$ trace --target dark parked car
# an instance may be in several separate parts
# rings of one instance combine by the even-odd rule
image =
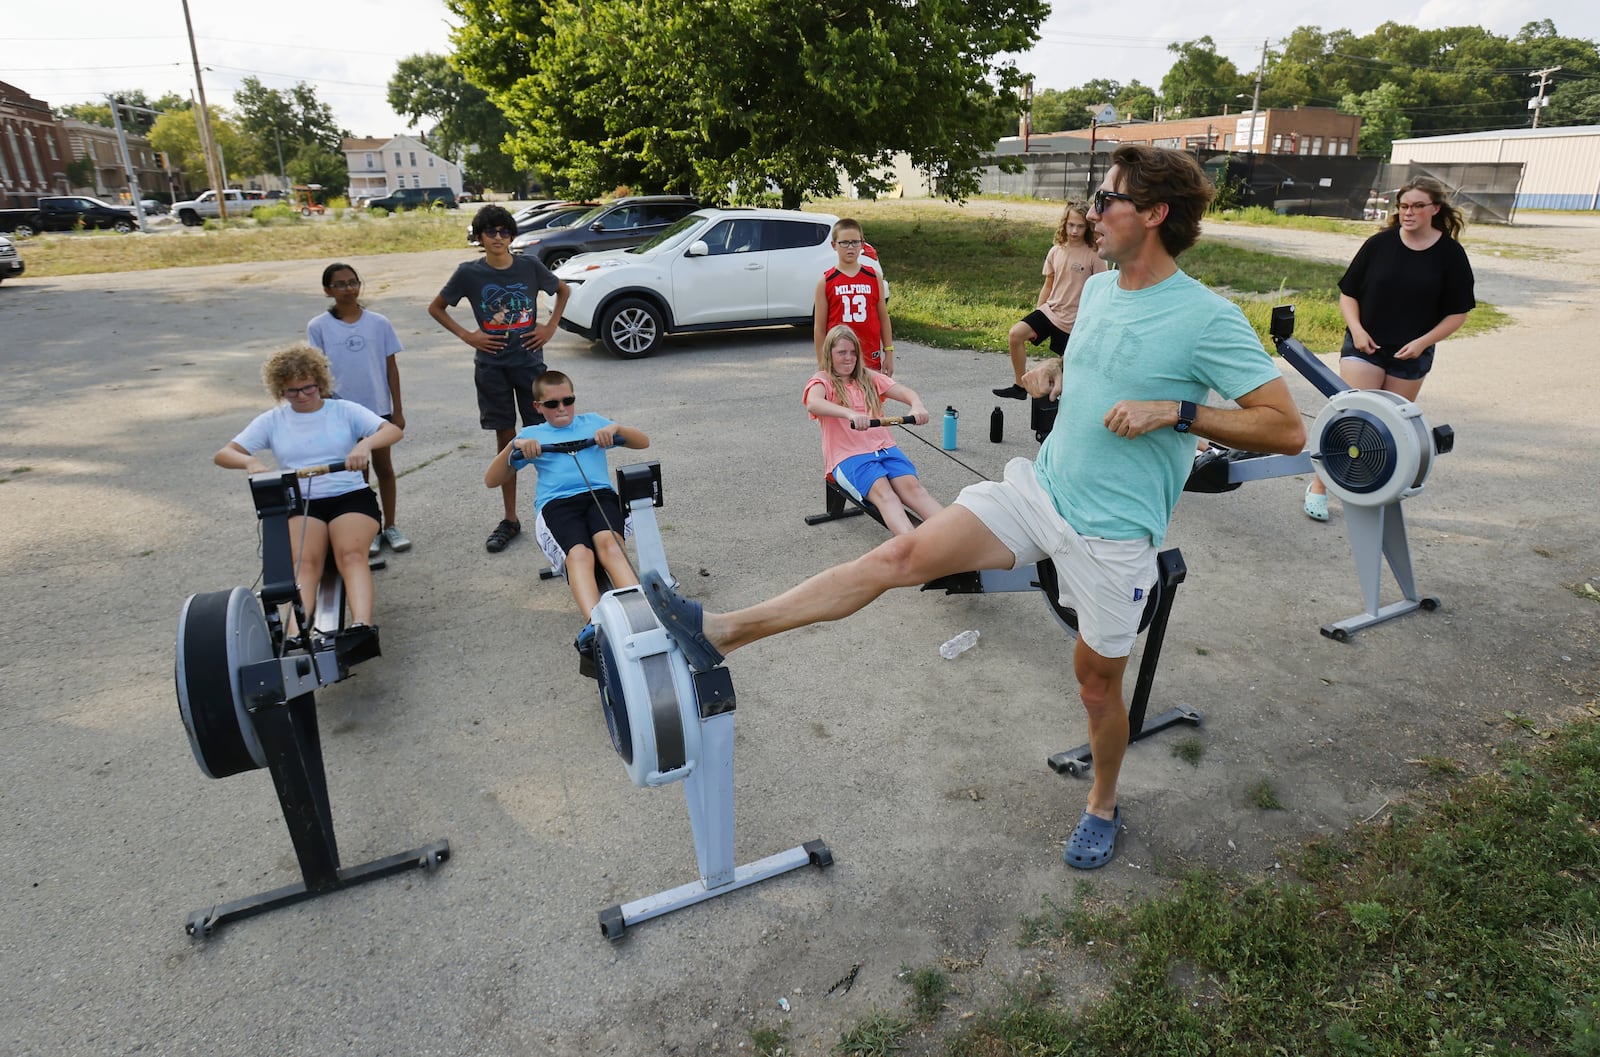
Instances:
[[[457,202],[454,191],[448,187],[427,187],[423,188],[400,188],[385,196],[371,199],[366,203],[366,209],[382,208],[392,212],[437,206],[444,208],[456,208]]]
[[[642,244],[682,217],[701,207],[699,202],[691,196],[664,195],[660,196],[630,196],[596,207],[562,227],[519,235],[511,245],[511,252],[534,256],[553,270],[576,254],[604,250],[628,248]]]
[[[0,230],[13,232],[20,237],[27,237],[41,231],[72,231],[80,228],[111,229],[123,234],[139,229],[138,219],[133,209],[111,205],[92,197],[82,196],[49,196],[40,198],[34,208],[0,211]]]
[[[533,231],[564,226],[596,207],[598,203],[584,202],[554,201],[537,208],[526,208],[513,214],[518,236]],[[472,225],[467,225],[467,237],[469,244],[478,245],[472,234]]]

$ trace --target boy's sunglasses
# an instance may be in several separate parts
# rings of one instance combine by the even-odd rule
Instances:
[[[539,401],[539,406],[548,410],[553,410],[560,407],[569,407],[573,405],[576,399],[575,395],[569,395],[561,398]]]
[[[501,239],[513,239],[517,233],[514,229],[502,227],[489,227],[481,230],[480,237],[485,237]]]

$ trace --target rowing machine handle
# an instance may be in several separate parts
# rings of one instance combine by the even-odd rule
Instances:
[[[306,478],[346,471],[345,462],[339,462],[302,468],[292,471],[295,476],[301,478]]]
[[[592,437],[563,442],[541,445],[541,452],[558,454],[569,453],[574,453],[596,445],[596,441]],[[619,434],[614,438],[613,446],[620,447],[626,447],[627,445],[624,437]]]

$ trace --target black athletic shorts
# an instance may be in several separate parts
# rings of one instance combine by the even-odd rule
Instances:
[[[1042,310],[1036,309],[1021,320],[1034,331],[1035,336],[1030,343],[1038,347],[1048,339],[1052,353],[1062,356],[1071,334],[1058,328]]]
[[[614,529],[619,534],[623,532],[624,518],[618,495],[608,488],[553,500],[546,504],[540,512],[547,530],[564,552],[569,554],[573,547],[580,545],[591,547],[595,536]]]
[[[310,499],[304,516],[327,523],[343,515],[353,513],[364,514],[381,525],[382,517],[377,497],[371,488],[359,488],[336,496]]]
[[[1431,370],[1436,346],[1430,346],[1419,356],[1413,359],[1397,360],[1394,355],[1400,348],[1380,346],[1374,353],[1368,354],[1357,350],[1350,334],[1347,330],[1340,354],[1341,358],[1350,358],[1382,367],[1386,374],[1404,380],[1422,380]]]

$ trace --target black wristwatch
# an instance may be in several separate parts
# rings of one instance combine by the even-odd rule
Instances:
[[[1191,401],[1184,400],[1179,402],[1178,420],[1173,427],[1175,431],[1186,434],[1190,431],[1194,420],[1197,415],[1197,406]]]

